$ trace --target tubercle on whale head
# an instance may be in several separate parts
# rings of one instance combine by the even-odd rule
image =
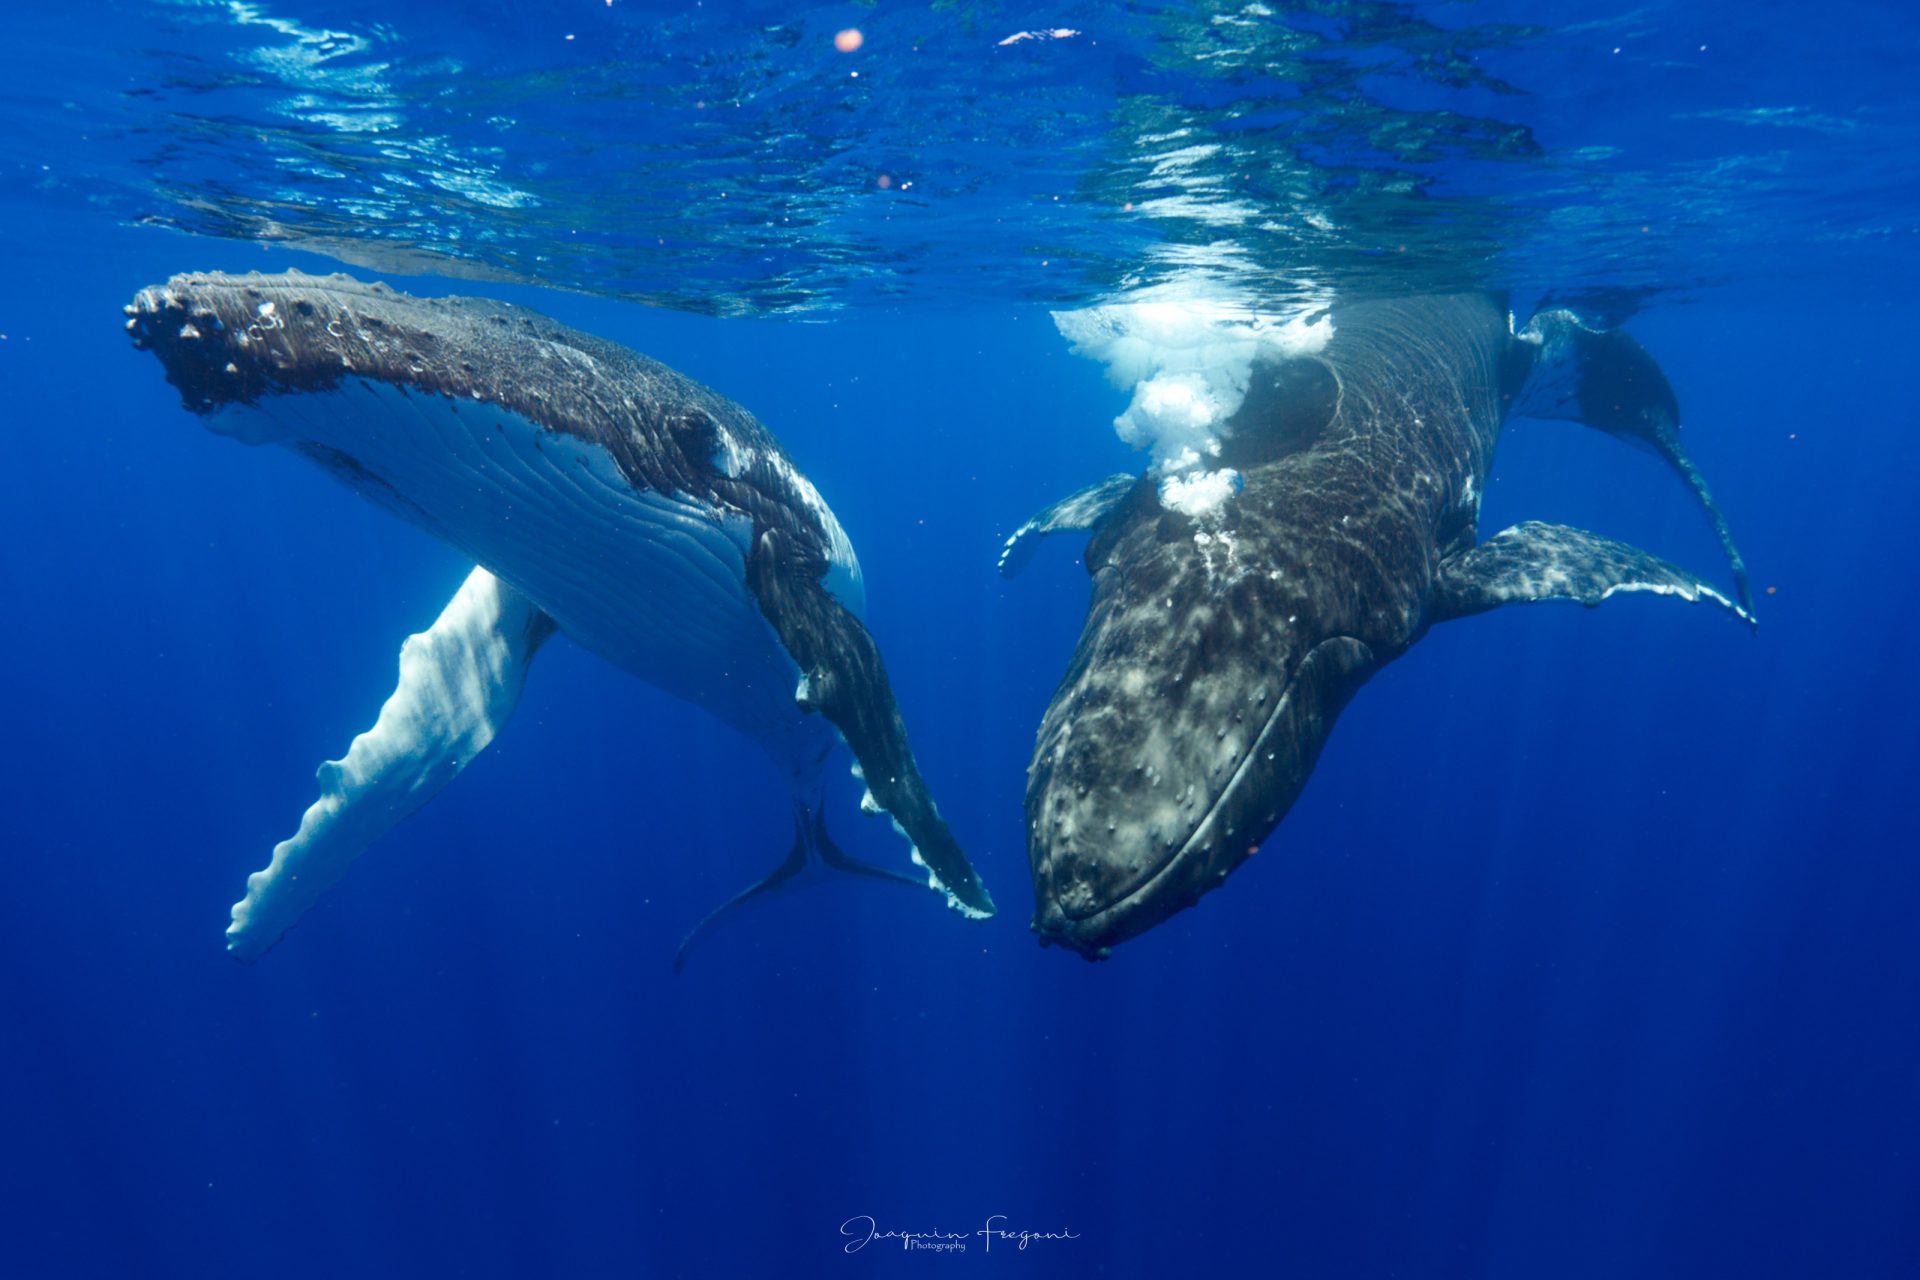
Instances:
[[[1084,692],[1097,664],[1080,658],[1049,711],[1029,779],[1026,810],[1036,911],[1030,926],[1044,945],[1060,944],[1090,959],[1107,959],[1115,946],[1150,930],[1221,885],[1272,833],[1300,793],[1337,714],[1377,665],[1367,644],[1338,635],[1311,645],[1281,682],[1237,662],[1215,660],[1200,689],[1191,674],[1179,682],[1189,687],[1174,698],[1124,678],[1107,689],[1134,687],[1138,696],[1110,701],[1096,711]],[[1220,695],[1231,689],[1246,714],[1238,715]],[[1083,733],[1071,728],[1075,715],[1086,720]]]
[[[747,509],[771,486],[776,504],[801,489],[801,508],[823,505],[788,473],[778,445],[746,409],[643,354],[568,327],[524,308],[483,298],[416,296],[340,274],[318,276],[293,271],[277,274],[186,273],[139,291],[124,312],[135,348],[152,350],[187,407],[216,431],[263,443],[233,421],[252,417],[221,412],[231,405],[255,406],[286,393],[331,392],[354,383],[465,405],[469,400],[517,415],[540,428],[605,448],[630,484],[662,494],[732,495],[728,500]],[[739,465],[737,480],[715,464],[715,447],[724,434]]]
[[[252,404],[274,391],[327,389],[355,371],[353,352],[378,341],[366,329],[382,325],[380,319],[355,317],[343,304],[349,296],[371,303],[403,297],[381,284],[366,284],[341,274],[331,276],[185,273],[139,291],[125,308],[126,328],[136,350],[151,350],[162,362],[168,380],[181,394],[183,407],[199,415],[211,414],[230,403]]]
[[[278,274],[184,273],[138,291],[123,311],[134,348],[155,353],[188,411],[207,416],[231,404],[254,404],[270,394],[334,390],[349,377],[372,380],[457,399],[505,404],[523,390],[515,409],[537,419],[550,369],[530,379],[526,372],[535,339],[581,338],[533,312],[480,299],[415,296],[342,274],[319,276],[290,271]]]

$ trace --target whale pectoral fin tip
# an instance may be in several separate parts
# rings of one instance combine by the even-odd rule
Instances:
[[[252,966],[272,945],[258,946],[242,922],[237,921],[226,930],[226,950],[229,957],[237,963]]]
[[[949,908],[969,920],[983,921],[997,915],[997,905],[983,885],[976,881],[958,892],[946,886],[937,883],[933,886],[944,893]]]
[[[989,893],[981,885],[979,893],[979,906],[961,908],[961,913],[969,919],[979,921],[984,921],[997,915],[997,906]]]
[[[981,895],[975,873],[932,801],[906,739],[905,728],[876,643],[863,624],[824,588],[812,567],[789,553],[774,529],[762,534],[748,563],[748,584],[796,665],[812,673],[810,693],[815,709],[834,725],[855,757],[859,775],[876,808],[884,810],[920,855],[938,887],[957,886],[977,900]]]

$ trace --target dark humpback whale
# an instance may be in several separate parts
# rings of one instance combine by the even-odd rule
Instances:
[[[1359,303],[1330,311],[1331,336],[1314,353],[1256,360],[1218,442],[1212,502],[1196,508],[1185,500],[1206,485],[1117,475],[1039,513],[1008,540],[1001,568],[1014,573],[1049,531],[1091,530],[1084,560],[1094,584],[1085,628],[1038,731],[1025,803],[1038,934],[1094,958],[1159,923],[1222,883],[1275,828],[1303,788],[1336,717],[1361,684],[1438,623],[1510,603],[1558,598],[1594,605],[1618,592],[1650,591],[1718,605],[1752,624],[1747,576],[1725,522],[1680,442],[1677,398],[1652,357],[1624,332],[1593,329],[1567,310],[1542,312],[1520,333],[1496,298],[1464,296]],[[1648,553],[1583,530],[1529,521],[1477,542],[1479,499],[1508,412],[1574,419],[1655,451],[1681,474],[1708,512],[1733,565],[1738,601]]]
[[[932,802],[913,757],[877,646],[860,620],[864,599],[857,559],[835,516],[766,428],[742,407],[649,358],[514,306],[470,298],[423,299],[345,277],[286,275],[188,274],[140,291],[125,311],[134,344],[157,355],[184,405],[215,431],[252,443],[278,443],[310,458],[359,493],[451,544],[478,566],[432,627],[405,642],[398,685],[373,727],[319,772],[322,794],[233,909],[228,949],[244,960],[264,953],[370,843],[438,792],[490,741],[512,712],[533,654],[556,629],[626,671],[707,709],[763,746],[792,789],[797,837],[785,862],[696,926],[679,953],[724,912],[816,863],[920,885],[921,880],[851,859],[829,840],[819,813],[823,766],[837,738],[847,742],[867,790],[862,808],[891,815],[931,886],[966,916],[991,915],[993,904]]]

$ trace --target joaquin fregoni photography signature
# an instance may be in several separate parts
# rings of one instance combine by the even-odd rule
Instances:
[[[964,1253],[974,1249],[989,1254],[996,1247],[1024,1251],[1033,1243],[1080,1239],[1078,1233],[1068,1230],[1032,1230],[1013,1227],[1005,1214],[989,1215],[982,1227],[969,1231],[930,1230],[918,1231],[883,1229],[873,1216],[863,1214],[846,1219],[840,1226],[844,1253],[855,1253],[871,1245],[895,1245],[906,1250],[942,1253]]]

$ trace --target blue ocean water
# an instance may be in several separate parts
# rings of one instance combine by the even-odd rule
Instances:
[[[0,588],[7,723],[0,775],[0,1274],[27,1276],[794,1276],[998,1271],[1067,1276],[1892,1277],[1920,1274],[1920,875],[1911,827],[1916,717],[1912,369],[1920,240],[1920,30],[1899,6],[1505,4],[843,5],[122,0],[18,7],[0,63]],[[1296,809],[1231,885],[1095,966],[1033,945],[1020,800],[1035,728],[1078,632],[1088,587],[1072,546],[1050,547],[1015,581],[993,572],[1000,540],[1036,507],[1141,459],[1111,429],[1128,396],[1067,346],[1049,313],[1186,285],[1263,303],[1473,287],[1571,299],[1630,328],[1679,389],[1691,446],[1735,526],[1760,593],[1759,633],[1656,597],[1508,610],[1438,627],[1354,700]],[[824,885],[766,905],[670,971],[684,929],[786,851],[787,799],[751,742],[565,643],[543,652],[513,723],[448,792],[381,842],[274,953],[245,968],[221,954],[227,906],[314,797],[313,768],[372,723],[403,637],[429,623],[469,566],[294,457],[206,433],[118,328],[125,299],[178,270],[299,268],[513,300],[649,353],[747,405],[779,435],[850,531],[921,768],[1003,910],[978,926],[884,884]],[[1657,462],[1567,423],[1512,423],[1479,527],[1550,518],[1632,540],[1720,579],[1713,534]],[[836,771],[828,825],[860,857],[899,866],[905,848]],[[959,1235],[964,1255],[847,1244],[867,1217],[881,1229]],[[1071,1232],[1021,1249],[973,1233]]]

